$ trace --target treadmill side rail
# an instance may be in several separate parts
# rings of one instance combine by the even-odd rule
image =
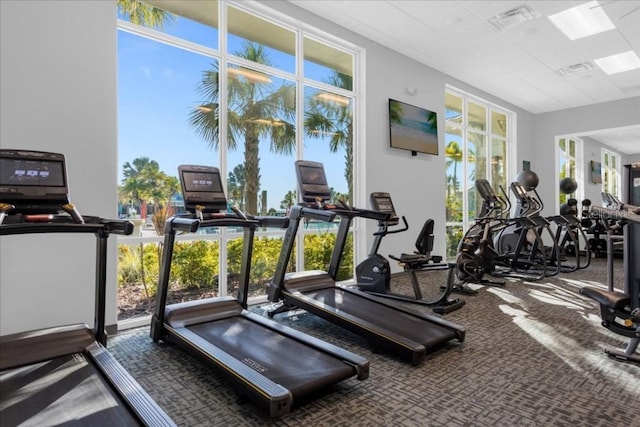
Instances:
[[[119,390],[120,394],[138,418],[142,425],[150,427],[174,427],[176,425],[146,392],[120,364],[100,343],[96,342],[88,348],[88,352],[94,362],[100,367],[103,374],[116,389]]]

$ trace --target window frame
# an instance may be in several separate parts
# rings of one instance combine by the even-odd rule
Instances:
[[[304,88],[310,86],[348,97],[352,100],[353,139],[352,143],[353,157],[353,171],[352,196],[354,201],[360,202],[366,198],[358,184],[365,177],[363,161],[357,160],[363,157],[365,146],[359,142],[364,140],[365,107],[358,102],[365,88],[363,79],[365,63],[364,49],[347,41],[315,28],[255,1],[242,2],[226,0],[218,0],[218,49],[205,46],[151,28],[135,24],[117,17],[117,31],[123,31],[177,48],[192,52],[218,61],[218,70],[221,77],[218,83],[220,105],[227,106],[227,69],[229,63],[245,66],[277,77],[294,81],[296,85],[296,137],[295,159],[304,159]],[[227,7],[232,7],[295,33],[295,71],[292,73],[246,60],[228,52],[227,19]],[[303,42],[305,37],[352,55],[353,85],[351,90],[342,89],[305,76]],[[217,234],[206,235],[205,240],[218,240],[220,249],[218,295],[227,295],[227,273],[226,269],[227,241],[236,239],[242,235],[222,228]],[[227,191],[229,167],[228,162],[228,152],[226,144],[218,144],[218,166],[223,177],[223,188]],[[297,237],[295,260],[299,270],[304,264],[304,239],[307,234],[325,232],[327,230],[309,230],[301,229]],[[351,229],[354,241],[354,262],[361,253],[366,253],[366,234],[358,232],[361,227],[355,223]],[[129,236],[118,236],[118,243],[133,246],[143,243],[162,242],[162,236],[147,237]],[[219,140],[224,141],[227,137],[227,108],[220,108],[219,117],[220,123],[226,123],[219,126]],[[255,238],[284,236],[284,230],[258,230]],[[248,299],[250,304],[266,301],[266,294]],[[188,241],[194,238],[180,235],[177,241]],[[337,232],[337,227],[333,227],[332,233]]]
[[[609,193],[622,200],[622,158],[620,154],[606,147],[601,147],[601,159],[602,169],[601,167],[602,178],[601,191]],[[609,159],[615,158],[616,166],[614,167],[610,166],[605,160],[605,156],[609,156]],[[612,173],[615,180],[606,180],[605,177],[607,173],[610,177]],[[611,186],[614,186],[616,191],[611,191]]]
[[[462,177],[461,181],[462,201],[462,221],[451,221],[447,220],[445,226],[447,230],[451,227],[461,227],[463,235],[474,222],[475,218],[469,218],[469,191],[471,187],[467,186],[469,170],[468,166],[469,160],[469,150],[468,146],[469,134],[479,134],[484,140],[485,150],[484,155],[486,163],[487,180],[494,186],[491,170],[491,164],[493,141],[498,140],[503,141],[505,147],[504,174],[505,180],[510,176],[515,164],[514,160],[516,156],[516,131],[517,113],[499,105],[476,96],[470,93],[447,84],[445,88],[444,95],[448,94],[462,99],[462,119],[460,123],[447,119],[445,114],[445,135],[447,135],[449,127],[460,131],[462,142]],[[469,126],[469,103],[485,108],[485,120],[486,128],[483,130],[476,127]],[[499,113],[505,116],[506,131],[504,137],[492,131],[492,113]],[[449,232],[447,231],[446,236],[448,249]],[[473,165],[477,165],[478,155],[475,155],[476,160]],[[445,140],[445,151],[448,144]],[[448,173],[445,165],[445,176]],[[445,101],[445,112],[447,107]],[[476,171],[478,166],[474,166]]]

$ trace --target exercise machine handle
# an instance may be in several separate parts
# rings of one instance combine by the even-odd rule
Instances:
[[[198,219],[177,217],[172,217],[167,221],[166,226],[166,231],[171,230],[180,231],[193,232],[197,231],[200,225],[200,220]]]
[[[260,216],[250,218],[256,221],[260,227],[277,228],[287,228],[289,224],[289,218],[285,217],[265,216]]]
[[[301,209],[301,215],[307,218],[319,220],[327,222],[332,222],[335,218],[336,214],[334,211],[309,208],[305,207]]]
[[[403,222],[403,224],[402,228],[395,229],[390,231],[388,230],[388,226],[385,222],[382,229],[373,233],[373,236],[384,236],[389,234],[393,234],[406,231],[409,229],[408,223],[404,215],[401,218]]]

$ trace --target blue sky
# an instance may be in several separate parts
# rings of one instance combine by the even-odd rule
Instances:
[[[122,181],[122,165],[138,157],[147,157],[158,162],[161,170],[176,177],[178,164],[198,164],[219,166],[219,154],[208,146],[188,123],[189,112],[203,100],[196,90],[204,71],[212,69],[215,59],[173,47],[122,31],[118,32],[118,183]],[[269,190],[268,207],[279,209],[280,201],[287,191],[295,189],[294,155],[286,156],[271,154],[268,149],[269,141],[261,141],[260,153],[262,188]],[[346,193],[346,183],[344,177],[344,152],[329,154],[327,142],[318,139],[307,142],[305,146],[305,159],[323,162],[330,185],[340,192]],[[217,43],[217,37],[214,30],[193,22],[180,19],[165,28],[168,33],[187,37],[191,40],[214,47]],[[235,151],[228,151],[229,172],[243,161],[243,146]],[[312,67],[316,79],[321,80],[328,75],[324,67]],[[236,51],[241,40],[230,36],[231,51]],[[280,58],[272,52],[273,63],[290,61],[285,55]]]

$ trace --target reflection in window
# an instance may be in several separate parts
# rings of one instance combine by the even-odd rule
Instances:
[[[352,205],[353,171],[353,123],[352,100],[348,97],[309,86],[305,86],[305,111],[304,115],[305,145],[304,157],[309,159],[320,158],[328,159],[324,163],[328,182],[334,195],[334,199],[340,198]],[[336,82],[339,75],[336,72]]]
[[[241,46],[245,47],[250,46],[260,50],[261,56],[269,58],[269,63],[258,62],[291,73],[295,73],[295,33],[278,25],[256,16],[233,7],[228,7],[228,47],[227,51],[233,55],[237,55],[238,47]],[[251,60],[244,55],[239,55],[240,57]],[[246,53],[245,49],[240,50]]]
[[[349,53],[345,52],[306,36],[303,43],[304,59],[304,77],[308,78],[332,85],[344,89],[349,90],[353,90],[353,55]],[[327,79],[327,76],[332,76],[332,78]]]

